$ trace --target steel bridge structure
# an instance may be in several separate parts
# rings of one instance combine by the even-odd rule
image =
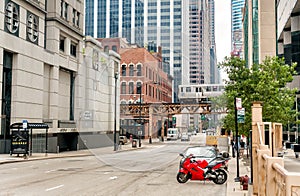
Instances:
[[[211,102],[206,103],[148,103],[138,104],[140,103],[132,104],[120,104],[120,115],[121,119],[134,119],[137,121],[142,120],[142,122],[138,122],[138,124],[143,124],[148,123],[148,136],[152,135],[152,126],[153,119],[160,119],[161,122],[164,122],[164,118],[169,120],[169,116],[177,114],[198,114],[202,115],[211,114],[227,114],[227,108],[215,109],[213,108]],[[162,129],[158,136],[162,136],[165,135],[166,131],[164,127],[160,125]]]

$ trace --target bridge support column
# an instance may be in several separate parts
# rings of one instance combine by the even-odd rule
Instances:
[[[153,109],[150,105],[149,108],[149,121],[148,128],[149,126],[148,133],[148,138],[151,137],[152,137],[153,125]]]

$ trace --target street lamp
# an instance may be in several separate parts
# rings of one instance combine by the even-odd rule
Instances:
[[[141,126],[142,128],[141,124],[142,126],[141,118],[141,114],[142,106],[141,102],[142,98],[142,84],[140,84],[139,87],[139,98],[140,96],[139,101],[139,118],[140,130],[138,132],[139,146],[140,148],[141,146],[141,132],[142,134]]]
[[[117,135],[116,131],[117,133],[116,127],[117,123],[116,120],[117,116],[116,118],[117,112],[116,114],[117,110],[117,82],[119,73],[117,72],[115,72],[115,78],[114,76],[115,80],[115,98],[114,113],[114,151],[117,151],[117,137],[116,133]]]
[[[143,85],[141,82],[138,87],[139,91],[139,122],[140,126],[139,126],[140,128],[138,132],[139,147],[141,147],[141,136],[143,132],[144,124],[142,127],[142,113],[141,115],[142,107],[142,89]],[[150,83],[151,82],[151,83],[155,85],[159,84],[158,82],[154,81],[150,81],[150,82],[146,82],[146,83]],[[149,136],[149,131],[148,134]]]

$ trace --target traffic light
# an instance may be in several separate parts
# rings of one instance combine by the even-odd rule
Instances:
[[[176,117],[172,117],[172,124],[176,124]]]
[[[203,113],[201,116],[201,120],[206,120],[206,117]]]
[[[172,117],[172,127],[175,128],[176,126],[176,117]]]

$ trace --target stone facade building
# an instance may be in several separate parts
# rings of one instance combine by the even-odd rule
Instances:
[[[72,1],[68,0],[53,0],[49,1],[43,0],[5,0],[0,2],[0,95],[1,119],[0,148],[2,153],[8,151],[10,135],[9,125],[13,123],[20,122],[25,119],[29,122],[45,123],[49,125],[49,151],[77,150],[89,146],[93,147],[112,144],[111,140],[106,140],[112,136],[114,119],[114,104],[113,100],[115,84],[114,78],[118,68],[115,64],[119,64],[119,55],[111,51],[105,55],[102,46],[91,38],[85,38],[83,34],[84,4],[83,0]],[[45,137],[45,132],[41,130],[33,133],[33,150],[42,152],[45,148],[41,138]],[[95,63],[98,66],[96,70]],[[95,138],[99,138],[96,142]]]

